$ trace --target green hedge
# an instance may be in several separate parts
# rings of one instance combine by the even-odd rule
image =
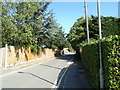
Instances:
[[[120,88],[120,36],[111,36],[103,40],[102,44],[103,50],[103,60],[104,74],[104,83],[106,84],[104,84],[106,88],[116,88],[116,89]]]
[[[116,36],[118,35],[114,36],[111,36],[104,38],[101,40],[102,44],[102,53],[103,65],[104,75],[103,73],[104,77],[104,87],[107,88],[116,88],[116,89],[120,88],[120,69],[119,71],[120,65],[120,36]],[[84,65],[84,67],[86,70],[87,75],[89,79],[89,81],[94,88],[99,88],[99,48],[98,41],[93,41],[95,42],[92,42],[88,44],[84,44],[82,48],[82,52],[81,55],[82,61]]]
[[[98,59],[99,61],[98,45],[97,42],[92,43],[86,44],[85,44],[82,49],[82,54],[81,52],[82,56],[81,54],[82,61],[84,65],[84,67],[86,71],[89,81],[94,88],[98,88],[99,86],[99,64]]]

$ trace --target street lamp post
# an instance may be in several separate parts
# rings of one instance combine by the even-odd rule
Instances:
[[[101,50],[102,52],[101,48],[102,50],[101,45],[101,41],[99,41],[99,48],[100,62],[100,70],[99,68],[100,72],[99,70],[100,76],[100,88],[103,88],[104,86],[103,75],[103,71],[102,60],[102,56],[101,52],[102,54]],[[100,0],[97,0],[97,5],[98,9],[97,7],[98,11],[98,15],[99,29],[99,39],[103,38],[102,37],[101,30],[101,23],[100,10]]]
[[[84,0],[84,4],[85,12],[86,24],[87,37],[87,41],[89,42],[89,29],[88,22],[88,18],[87,5],[86,0]]]

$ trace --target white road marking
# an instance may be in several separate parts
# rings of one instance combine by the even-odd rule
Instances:
[[[68,77],[67,77],[70,70],[71,69],[69,69],[66,75],[66,79],[65,77],[63,88],[65,88],[65,85]],[[72,63],[72,61],[69,66],[70,68],[70,66]]]
[[[55,90],[57,87],[57,78],[54,83],[54,86],[53,84],[51,90]]]
[[[60,81],[56,80],[55,81],[54,85],[53,85],[51,90],[56,90],[54,89],[59,88],[57,87],[61,85],[60,84],[63,78],[63,75],[64,77],[70,65],[73,64],[72,60],[71,58],[70,62],[68,62],[66,66],[63,68],[67,68],[66,69],[61,76],[59,80]],[[58,81],[58,85],[57,83]],[[66,76],[66,78],[67,78],[67,77]]]

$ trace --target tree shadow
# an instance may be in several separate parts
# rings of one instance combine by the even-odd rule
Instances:
[[[62,90],[64,85],[64,79],[66,75],[66,73],[64,74],[65,71],[67,68],[65,67],[60,72],[57,78],[57,82],[56,82],[57,90]],[[63,74],[64,74],[64,75]]]
[[[31,73],[27,72],[17,72],[23,74],[27,74],[35,77],[42,80],[51,84],[54,85],[54,83],[50,81],[43,78]]]
[[[70,61],[70,59],[74,58],[74,54],[65,54],[56,58],[62,60]]]
[[[61,71],[58,76],[56,86],[57,84],[57,90],[62,90],[71,89],[75,90],[74,89],[82,90],[80,89],[90,89],[91,90],[92,87],[91,86],[89,82],[87,76],[86,78],[86,73],[84,72],[86,72],[83,67],[81,63],[77,62],[75,62],[68,67],[64,67]],[[62,73],[66,72],[65,73],[65,74]]]
[[[45,48],[41,48],[42,51],[45,55],[46,53],[45,52]]]
[[[61,70],[62,68],[57,67],[48,65],[42,64],[39,65],[43,66],[53,68]]]

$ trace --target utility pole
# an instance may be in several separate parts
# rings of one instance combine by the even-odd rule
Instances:
[[[100,72],[99,70],[100,78],[100,88],[104,88],[103,74],[103,70],[102,59],[102,55],[101,51],[102,51],[101,45],[101,41],[99,41],[99,47],[100,61],[100,70],[99,68]],[[98,11],[98,15],[99,29],[99,39],[103,38],[102,37],[101,30],[101,23],[100,10],[100,0],[97,0],[97,5],[98,9],[97,7]]]
[[[89,44],[89,31],[88,22],[88,18],[87,5],[86,0],[84,0],[84,4],[85,12],[86,24],[87,37],[87,40]]]

